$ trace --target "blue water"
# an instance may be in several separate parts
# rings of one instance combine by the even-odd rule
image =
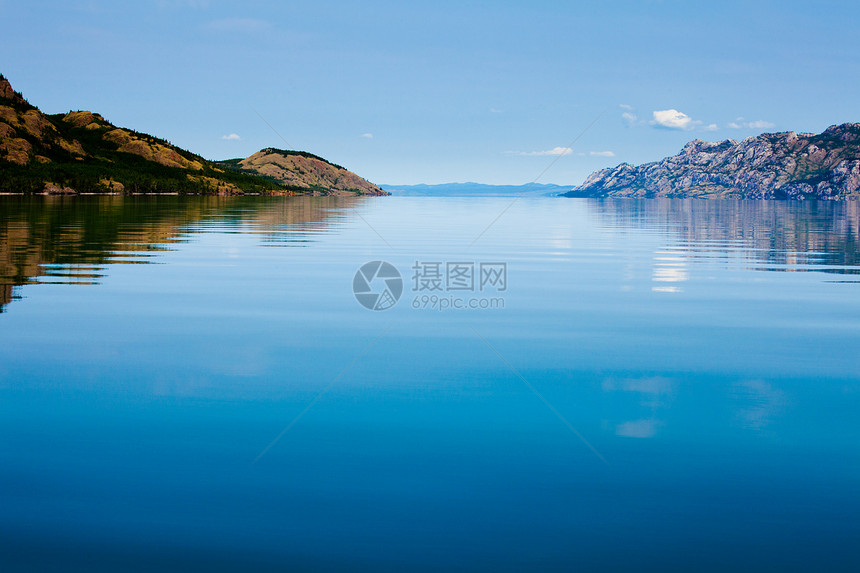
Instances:
[[[0,409],[0,571],[532,571],[857,571],[860,567],[860,271],[860,204],[532,198],[187,198],[177,197],[0,199]],[[414,291],[415,263],[506,264],[506,289]],[[402,273],[403,295],[391,309],[371,312],[352,293],[354,275],[364,262],[388,261]],[[414,308],[433,295],[496,299],[493,309]]]

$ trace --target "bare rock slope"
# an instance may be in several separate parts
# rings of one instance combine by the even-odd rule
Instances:
[[[820,134],[799,134],[792,132],[764,134],[739,141],[731,140],[714,143],[697,140],[688,143],[679,154],[656,162],[635,166],[628,163],[594,172],[582,185],[563,195],[570,197],[674,197],[774,199],[803,199],[807,198],[837,200],[860,197],[860,122],[832,126]]]
[[[288,188],[306,192],[339,195],[389,195],[386,191],[344,168],[312,154],[305,152],[266,148],[244,159],[239,159],[222,162],[226,166],[272,179]]]

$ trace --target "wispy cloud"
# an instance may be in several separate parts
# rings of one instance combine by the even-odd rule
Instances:
[[[748,122],[748,126],[753,129],[767,129],[774,128],[775,124],[767,121],[761,120],[757,120],[749,123]]]
[[[507,151],[505,154],[523,156],[556,156],[571,155],[574,151],[568,147],[556,147],[550,150],[525,152],[523,151]]]
[[[499,114],[503,113],[502,110],[495,108],[490,108],[489,111],[494,114]]]
[[[652,112],[653,119],[650,123],[655,127],[667,129],[686,130],[692,129],[695,125],[691,117],[684,113],[674,109],[668,109],[666,110],[656,110]]]
[[[237,141],[241,140],[241,138],[238,134],[234,133],[230,133],[229,135],[225,135],[221,136],[221,139],[224,140],[233,141]]]
[[[562,156],[573,155],[574,153],[573,149],[569,147],[556,147],[552,149],[537,151],[506,151],[505,154],[510,155],[535,157],[536,156]],[[581,152],[576,153],[577,156],[606,157],[615,157],[615,152],[608,150]]]
[[[362,138],[371,139],[374,137],[372,133],[365,133],[361,135]]]
[[[638,116],[634,112],[634,107],[630,105],[626,104],[619,104],[619,108],[624,110],[621,114],[621,120],[625,123],[627,127],[632,127],[640,123]]]
[[[248,33],[255,33],[267,30],[271,28],[271,24],[264,20],[249,18],[230,18],[211,21],[205,24],[205,28],[215,31]]]
[[[628,111],[624,111],[621,115],[622,120],[629,126],[632,126],[636,124],[638,120],[638,116],[633,113]]]
[[[771,129],[775,127],[775,124],[764,120],[748,121],[744,121],[744,117],[738,117],[734,122],[730,122],[727,126],[733,129]]]
[[[717,124],[713,123],[700,128],[704,131],[717,131],[719,128]]]

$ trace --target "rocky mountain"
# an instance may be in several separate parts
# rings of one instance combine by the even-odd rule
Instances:
[[[266,148],[244,159],[236,159],[218,162],[225,168],[265,177],[277,182],[290,189],[318,194],[335,195],[389,195],[386,191],[353,173],[320,157],[306,152]]]
[[[263,150],[242,161],[213,162],[156,137],[115,126],[96,113],[85,111],[48,115],[33,106],[0,74],[0,193],[37,193],[60,194],[91,193],[166,193],[231,195],[246,194],[385,194],[380,189],[350,172],[314,156],[300,152],[281,152],[299,157],[289,178],[268,168],[265,160],[273,150]]]
[[[679,154],[656,162],[635,166],[626,163],[595,172],[582,185],[563,195],[570,197],[674,197],[776,199],[837,199],[860,198],[860,123],[847,123],[830,127],[821,134],[799,134],[792,132],[764,134],[739,141],[731,140],[714,143],[697,140],[688,143]]]

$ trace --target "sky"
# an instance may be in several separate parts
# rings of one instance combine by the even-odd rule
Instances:
[[[31,103],[50,114],[85,109],[97,112],[116,125],[155,135],[211,159],[245,157],[264,147],[298,149],[317,154],[381,185],[475,181],[488,184],[581,183],[592,171],[626,162],[637,164],[676,154],[688,140],[740,139],[771,131],[819,132],[834,124],[860,121],[860,44],[856,38],[860,2],[699,2],[663,0],[580,2],[473,1],[403,2],[376,1],[230,2],[216,0],[78,1],[0,0],[0,70]]]

